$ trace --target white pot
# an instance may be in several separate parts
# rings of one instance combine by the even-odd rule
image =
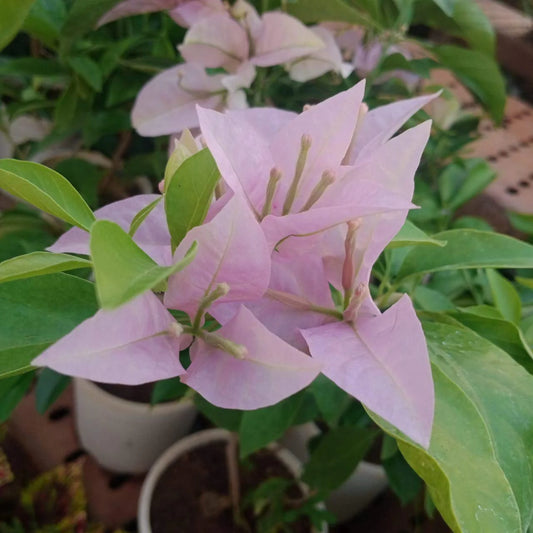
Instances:
[[[336,515],[338,523],[346,522],[369,505],[378,495],[384,491],[388,484],[387,476],[383,467],[362,460],[348,479],[338,488],[332,492],[326,502],[326,509]],[[309,440],[321,432],[314,423],[308,423],[290,428],[279,442],[289,450],[304,464],[309,458],[309,454],[307,445]]]
[[[170,465],[181,455],[194,448],[206,445],[212,442],[223,440],[228,442],[230,433],[226,430],[217,428],[194,433],[184,438],[166,450],[154,464],[150,470],[143,484],[139,500],[138,513],[138,529],[139,533],[152,533],[150,521],[150,509],[153,492],[160,477],[169,465]],[[297,479],[301,472],[301,463],[290,451],[276,446],[269,447],[274,450],[277,456]],[[319,533],[328,533],[328,528],[326,523]],[[306,487],[301,484],[301,488],[305,493]]]
[[[74,383],[76,424],[78,434],[83,448],[89,452],[101,466],[116,472],[129,473],[145,473],[161,453],[172,444],[189,432],[197,412],[192,402],[187,399],[153,405],[124,400],[105,391],[90,381],[75,378]]]

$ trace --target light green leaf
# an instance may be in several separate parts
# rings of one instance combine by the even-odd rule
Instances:
[[[533,278],[517,277],[516,276],[516,280],[517,282],[525,287],[533,289]]]
[[[455,306],[451,300],[441,292],[427,287],[423,285],[418,285],[414,291],[413,298],[416,304],[426,311],[436,312],[456,309]]]
[[[66,254],[59,254],[39,251],[12,258],[0,263],[0,283],[31,277],[66,271],[79,268],[92,267],[91,261]]]
[[[130,226],[129,233],[130,236],[133,237],[137,230],[147,217],[159,203],[163,198],[163,196],[160,196],[146,206],[137,213],[133,219]]]
[[[3,0],[0,4],[0,50],[7,46],[17,33],[22,25],[34,1],[35,0]]]
[[[403,226],[398,233],[389,244],[387,248],[394,248],[414,245],[437,246],[442,247],[446,245],[445,241],[434,239],[430,237],[423,231],[407,219]]]
[[[379,431],[351,426],[343,426],[328,431],[320,440],[317,446],[313,451],[302,475],[302,480],[313,488],[326,493],[337,488],[350,477],[358,464],[364,457],[378,434]]]
[[[453,531],[459,533],[524,533],[531,523],[533,504],[533,455],[531,451],[531,429],[533,425],[533,377],[501,350],[451,319],[435,315],[426,317],[423,322],[432,364],[436,395],[436,406],[431,445],[427,451],[414,444],[396,430],[373,416],[383,428],[397,438],[401,452],[412,467],[425,481],[435,504]]]
[[[93,284],[80,278],[61,273],[58,273],[0,284],[0,305],[2,318],[0,322],[0,377],[11,375],[31,370],[30,362],[52,343],[68,333],[83,321],[93,315],[97,310],[97,306]]]
[[[475,306],[473,307],[457,309],[449,314],[465,326],[471,329],[509,354],[514,360],[525,368],[529,372],[533,375],[533,353],[526,340],[520,328],[515,324],[504,319],[498,312],[494,313],[489,312],[494,309],[487,306]]]
[[[503,118],[506,98],[505,82],[498,66],[494,59],[483,53],[476,50],[471,50],[452,45],[444,45],[431,48],[433,52],[441,63],[452,71],[479,99],[496,122],[500,122]]]
[[[522,313],[522,307],[520,297],[511,282],[506,279],[493,269],[487,269],[487,276],[491,290],[495,305],[505,319],[515,324],[519,324]]]
[[[219,178],[219,172],[215,162],[208,149],[204,149],[184,161],[175,172],[166,188],[165,197],[165,208],[167,221],[171,237],[172,249],[176,248],[190,229],[201,224],[204,220],[210,205],[216,184]]]
[[[303,402],[304,398],[304,394],[296,394],[284,400],[283,400],[272,406],[249,411],[244,411],[239,429],[240,453],[241,458],[243,458],[272,442],[282,437],[286,430],[290,428],[294,421]]]
[[[46,212],[88,231],[95,218],[93,213],[85,201],[68,180],[52,169],[36,163],[11,159],[1,159],[0,164],[0,187],[17,197],[26,201]]]
[[[446,231],[433,235],[432,238],[448,242],[445,247],[439,248],[435,246],[429,254],[424,247],[414,247],[405,258],[398,274],[399,278],[414,274],[450,270],[473,268],[533,268],[533,246],[524,242],[502,234],[465,229]]]
[[[102,307],[106,309],[111,309],[119,306],[147,291],[157,287],[172,274],[182,269],[192,261],[196,253],[197,243],[193,244],[183,259],[169,267],[160,266],[144,252],[123,229],[115,223],[105,220],[99,220],[93,224],[91,231],[90,248],[93,261],[98,297]]]

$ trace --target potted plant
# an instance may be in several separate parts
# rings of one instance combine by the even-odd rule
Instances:
[[[235,435],[222,429],[211,429],[192,434],[173,445],[154,464],[144,482],[139,502],[138,523],[140,533],[155,533],[175,530],[177,523],[186,531],[205,531],[216,524],[223,530],[280,531],[289,527],[293,531],[327,531],[327,525],[322,521],[326,514],[321,507],[309,500],[306,487],[297,481],[300,474],[300,463],[289,451],[273,445],[248,458],[245,465],[238,463]]]

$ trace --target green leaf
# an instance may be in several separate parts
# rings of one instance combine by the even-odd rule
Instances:
[[[0,187],[17,197],[26,201],[46,212],[83,229],[89,230],[95,218],[93,213],[89,207],[73,186],[60,174],[49,168],[36,163],[11,159],[2,159],[0,163]]]
[[[204,220],[210,205],[215,187],[219,178],[219,172],[215,162],[208,149],[204,149],[184,161],[178,168],[172,177],[165,193],[165,208],[168,225],[171,237],[172,249],[176,248],[190,229],[201,224]]]
[[[33,5],[24,22],[23,29],[25,31],[51,48],[55,46],[60,36],[60,30],[66,18],[66,8],[63,0],[36,0]]]
[[[177,400],[183,397],[187,391],[190,391],[189,387],[180,381],[179,377],[176,378],[172,378],[161,380],[155,383],[152,393],[151,400],[152,405],[164,402],[167,402]]]
[[[309,388],[314,397],[320,413],[329,426],[336,426],[344,412],[352,401],[352,397],[349,395],[328,378],[321,373],[312,383]]]
[[[0,304],[2,312],[2,320],[0,320],[0,377],[31,370],[30,362],[52,343],[68,333],[84,320],[95,314],[97,307],[93,284],[80,278],[61,273],[59,273],[0,284]]]
[[[517,282],[525,287],[533,289],[533,279],[530,278],[518,277],[516,279]]]
[[[533,234],[533,215],[530,215],[512,212],[506,212],[512,225],[517,229],[525,233]]]
[[[513,284],[494,270],[490,269],[487,272],[487,276],[491,290],[495,305],[505,319],[515,324],[519,324],[522,313],[522,307],[520,297]]]
[[[442,33],[446,33],[464,40],[472,48],[488,56],[493,57],[495,49],[495,37],[493,28],[487,16],[474,0],[434,0],[432,1],[419,1],[414,3],[415,11],[413,19],[413,23],[420,23],[436,29]]]
[[[241,458],[245,457],[257,450],[282,437],[286,430],[291,427],[302,404],[304,398],[303,394],[296,394],[269,407],[244,412],[239,429],[240,451]]]
[[[462,308],[448,314],[454,318],[509,354],[515,361],[521,365],[529,372],[533,375],[533,352],[526,341],[520,328],[515,324],[506,320],[498,313],[490,316],[485,309],[486,306],[473,306],[475,307]]]
[[[76,189],[83,197],[90,207],[95,208],[98,206],[98,184],[103,174],[101,169],[85,160],[77,158],[69,158],[61,161],[55,166],[55,170],[65,177]]]
[[[166,280],[170,275],[186,267],[195,258],[197,243],[193,244],[183,259],[168,267],[161,267],[142,250],[125,231],[116,224],[106,220],[97,220],[91,230],[90,247],[94,268],[98,298],[103,309],[111,309],[119,306],[147,291],[156,287]]]
[[[433,238],[446,241],[447,245],[441,248],[434,247],[430,253],[423,247],[415,247],[406,256],[398,274],[399,278],[421,273],[470,268],[533,268],[533,246],[511,237],[500,234],[475,230],[460,229],[446,231],[433,235]]]
[[[408,462],[427,484],[432,499],[451,529],[456,532],[510,533],[527,531],[531,521],[533,506],[533,455],[531,451],[531,429],[533,425],[533,377],[501,350],[451,319],[436,315],[422,318],[432,364],[436,398],[436,408],[430,450],[425,450],[414,444],[392,427],[373,417],[384,429],[398,440],[400,450]]]
[[[441,311],[451,310],[455,309],[455,306],[449,298],[440,292],[422,285],[418,285],[414,291],[413,298],[416,304],[426,311],[438,312]]]
[[[297,0],[292,2],[287,2],[287,10],[289,14],[299,19],[305,23],[321,22],[325,20],[332,21],[340,21],[353,24],[358,24],[367,25],[371,23],[369,17],[359,10],[350,6],[341,0],[329,0],[325,2],[322,0]]]
[[[447,16],[452,17],[453,15],[454,10],[456,2],[456,0],[433,0],[434,3],[439,6],[439,7]]]
[[[159,203],[163,199],[162,195],[146,206],[137,213],[133,219],[130,226],[129,233],[130,236],[133,237],[137,230],[147,217]]]
[[[506,99],[505,83],[499,67],[493,59],[481,52],[451,45],[444,45],[431,48],[433,52],[444,66],[452,70],[459,80],[471,90],[488,110],[494,121],[499,122],[503,119]]]
[[[422,488],[422,481],[409,465],[399,451],[396,441],[386,434],[384,437],[381,459],[381,464],[385,470],[389,481],[389,485],[400,500],[403,506],[414,500],[420,492]]]
[[[2,0],[0,7],[0,50],[6,47],[15,36],[24,22],[25,19],[34,1],[35,0]]]
[[[12,58],[0,64],[0,74],[3,74],[13,76],[37,76],[42,77],[65,75],[67,72],[63,66],[57,61],[52,59],[48,59],[28,57],[23,57],[19,58]]]
[[[194,401],[195,405],[201,413],[215,425],[233,432],[238,432],[243,412],[239,410],[225,409],[214,406],[198,394],[195,394]]]
[[[18,404],[27,393],[33,382],[33,373],[28,373],[24,374],[0,379],[0,423],[7,421]]]
[[[68,47],[74,39],[78,38],[96,27],[97,23],[100,17],[122,0],[92,0],[89,2],[86,0],[74,0],[62,30],[62,34],[64,45]]]
[[[59,254],[40,251],[12,258],[0,263],[0,283],[31,277],[38,276],[80,268],[92,267],[92,263],[90,261],[67,254]]]
[[[102,73],[97,63],[88,57],[86,56],[78,56],[74,57],[70,57],[66,60],[69,65],[94,91],[98,92],[102,90],[103,78]]]
[[[484,159],[475,159],[463,160],[459,163],[454,163],[447,166],[439,177],[439,190],[443,205],[453,211],[483,191],[496,177],[496,172]]]
[[[313,488],[326,493],[337,488],[350,477],[359,462],[363,459],[379,432],[372,430],[350,426],[344,426],[330,430],[320,439],[319,443],[313,451],[302,475],[302,480]]]
[[[407,219],[403,226],[389,244],[387,248],[394,248],[415,245],[425,245],[442,247],[446,245],[446,241],[439,240],[431,238],[414,224]]]
[[[63,375],[49,368],[43,368],[39,374],[37,379],[37,383],[35,391],[36,403],[37,411],[42,414],[53,404],[62,393],[70,382],[71,378],[68,376]]]

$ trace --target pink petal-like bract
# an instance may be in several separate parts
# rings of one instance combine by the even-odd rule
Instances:
[[[182,380],[213,404],[223,408],[249,410],[265,407],[272,405],[299,391],[311,383],[320,371],[321,365],[308,356],[284,342],[262,325],[246,307],[242,307],[231,321],[216,332],[220,336],[247,347],[247,354],[243,359],[239,359],[198,339],[194,343],[191,349],[192,362]]]
[[[209,76],[200,65],[190,64],[182,64],[163,71],[149,81],[141,90],[137,96],[131,115],[132,124],[139,134],[145,136],[155,136],[173,134],[187,128],[197,127],[199,123],[195,107],[199,103],[206,108],[217,108],[223,101],[224,88],[222,82],[224,75],[220,74]]]
[[[136,232],[133,239],[151,258],[159,264],[164,266],[172,264],[172,258],[170,244],[170,237],[166,221],[163,202],[160,202],[145,219]],[[161,196],[156,194],[146,194],[131,197],[109,204],[95,211],[96,219],[110,220],[118,224],[124,231],[128,232],[133,219],[139,211]],[[57,253],[72,253],[90,255],[89,244],[90,234],[82,229],[75,227],[66,232],[51,246],[46,250]]]
[[[340,50],[335,40],[333,35],[327,28],[318,26],[310,28],[325,44],[324,48],[317,50],[294,61],[289,67],[289,74],[292,79],[299,82],[305,82],[317,78],[330,71],[343,72],[343,62]]]
[[[185,311],[193,318],[201,300],[220,283],[228,283],[230,292],[219,299],[216,303],[254,299],[261,297],[267,288],[270,275],[270,255],[263,232],[252,213],[242,198],[234,196],[210,222],[190,230],[175,252],[174,260],[181,260],[195,240],[198,244],[198,249],[194,260],[191,264],[169,278],[168,289],[165,295],[165,305],[170,308]]]
[[[37,366],[47,366],[61,373],[107,383],[116,383],[134,385],[181,375],[184,371],[179,359],[180,339],[174,334],[168,334],[169,330],[176,326],[175,320],[152,292],[147,292],[128,303],[112,311],[100,310],[46,350],[31,363]]]
[[[190,27],[200,20],[217,13],[227,13],[224,3],[220,0],[186,0],[168,13],[170,16],[178,25],[185,27]]]
[[[282,172],[282,179],[279,185],[272,212],[281,215],[281,208],[293,178],[299,153],[302,136],[307,134],[311,139],[311,146],[308,153],[304,170],[292,212],[298,212],[303,206],[324,171],[331,170],[335,172],[341,163],[350,144],[358,119],[360,107],[364,93],[364,82],[360,82],[352,88],[336,95],[308,109],[286,124],[272,139],[270,148],[276,166]]]
[[[254,44],[254,55],[250,60],[257,66],[264,67],[276,65],[288,62],[322,48],[326,46],[321,38],[315,34],[297,19],[284,13],[278,12],[266,12],[261,18],[262,24]]]
[[[430,133],[431,121],[426,121],[394,138],[377,148],[371,157],[364,159],[339,182],[338,187],[343,187],[342,196],[356,195],[357,191],[351,175],[361,180],[375,179],[389,194],[398,194],[406,203],[412,198],[414,187],[414,176]],[[362,218],[360,226],[357,230],[354,262],[357,266],[356,278],[359,282],[368,283],[372,266],[385,247],[401,228],[407,216],[408,208],[380,213]],[[344,243],[334,237],[327,252],[328,278],[339,289],[342,264],[344,257]],[[332,272],[334,257],[336,258],[336,273]],[[332,190],[325,193],[325,201],[329,193],[336,192]],[[329,233],[324,237],[327,241]]]
[[[230,71],[234,70],[244,61],[248,58],[249,42],[246,32],[239,23],[224,14],[215,14],[206,18],[202,18],[191,27],[184,38],[183,44],[178,47],[185,60],[190,63],[195,63],[204,67],[214,68],[223,67]]]
[[[437,97],[440,93],[421,96],[396,102],[375,108],[368,112],[357,132],[356,142],[351,148],[346,160],[348,163],[353,165],[357,159],[366,156],[371,156],[375,149],[390,139],[408,119],[424,106]]]
[[[181,3],[187,2],[187,0],[124,0],[116,5],[109,11],[102,16],[98,22],[98,27],[121,18],[130,16],[140,14],[169,10],[177,7]]]
[[[434,409],[434,390],[426,343],[421,325],[408,296],[404,295],[396,304],[380,316],[358,318],[353,328],[349,324],[340,322],[302,331],[312,355],[323,364],[322,372],[344,390],[362,402],[370,409],[396,427],[416,442],[427,448],[430,440]]]
[[[215,159],[222,176],[231,189],[238,195],[246,198],[250,205],[259,211],[264,201],[269,174],[271,169],[274,165],[268,145],[268,139],[258,133],[251,122],[243,119],[247,111],[231,112],[226,115],[198,107],[198,115],[202,134],[211,153]],[[265,121],[269,116],[269,111],[265,108]]]

